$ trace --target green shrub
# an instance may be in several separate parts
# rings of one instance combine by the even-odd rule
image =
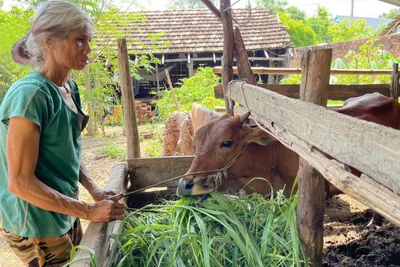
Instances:
[[[158,132],[154,132],[152,140],[150,140],[148,144],[145,148],[145,153],[150,157],[157,157],[161,156],[162,152],[163,142],[163,136],[162,134]]]
[[[113,141],[108,141],[105,146],[97,150],[99,153],[106,154],[110,157],[114,159],[122,159],[127,156],[125,155],[127,154],[125,150],[118,147],[117,143]]]
[[[197,103],[208,108],[213,110],[217,106],[225,106],[224,101],[220,99],[216,99],[214,96],[214,86],[221,82],[221,78],[212,72],[212,68],[208,67],[204,68],[200,67],[192,77],[182,79],[182,87],[173,89],[175,94],[181,111],[190,111],[192,107],[193,103]],[[167,119],[175,110],[175,105],[173,97],[170,90],[166,90],[161,93],[161,98],[154,101],[159,119]]]

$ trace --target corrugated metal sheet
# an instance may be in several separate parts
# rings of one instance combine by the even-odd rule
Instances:
[[[142,12],[143,16],[147,19],[139,21],[128,19],[125,26],[120,25],[119,29],[125,32],[126,37],[128,44],[128,50],[134,50],[141,54],[151,53],[159,54],[195,53],[218,52],[223,52],[223,30],[221,21],[208,9],[202,9],[200,10],[184,10],[150,11]],[[268,49],[285,48],[291,46],[290,37],[285,30],[284,27],[272,13],[266,9],[252,9],[251,12],[247,9],[233,9],[232,14],[234,21],[234,28],[239,26],[246,48],[249,51]],[[117,41],[106,35],[95,34],[94,40],[99,47],[106,42],[112,40],[111,45],[113,49],[117,49]],[[155,50],[149,36],[160,33],[166,33],[157,42],[169,42],[170,46],[162,45],[158,46],[163,50]],[[127,16],[126,13],[122,13],[121,17]],[[138,43],[144,44],[143,46]]]

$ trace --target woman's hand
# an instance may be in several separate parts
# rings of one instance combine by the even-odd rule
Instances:
[[[121,194],[117,195],[115,191],[111,190],[104,190],[97,187],[97,188],[91,191],[90,193],[95,202],[99,202],[99,201],[112,198],[116,200],[120,200],[122,198],[122,194]],[[120,197],[118,196],[120,195]]]
[[[123,220],[124,218],[125,204],[121,203],[119,203],[116,199],[114,200],[102,200],[93,204],[90,204],[90,211],[91,211],[87,219],[93,222],[108,222],[118,220]]]

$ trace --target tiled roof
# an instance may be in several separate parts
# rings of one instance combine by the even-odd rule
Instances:
[[[179,10],[157,11],[147,11],[142,13],[147,21],[130,20],[124,28],[128,45],[128,50],[135,50],[140,54],[150,53],[157,54],[195,53],[214,52],[223,52],[223,30],[221,21],[208,9],[202,9],[198,10]],[[233,9],[232,14],[234,19],[233,24],[234,29],[239,24],[239,28],[247,50],[251,51],[267,49],[284,48],[291,46],[290,36],[288,35],[283,26],[273,14],[268,9],[252,9],[251,12],[247,9]],[[168,42],[171,46],[160,46],[162,51],[149,48],[152,44],[148,35],[156,34],[163,32],[167,33],[159,40],[162,42]],[[104,41],[106,36],[95,35],[94,41],[98,44]],[[135,40],[143,43],[148,47],[141,47]],[[113,40],[112,44],[117,50],[117,41]]]

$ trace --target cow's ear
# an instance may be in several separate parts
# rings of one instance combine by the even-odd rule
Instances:
[[[250,143],[254,142],[260,145],[266,146],[271,143],[272,143],[277,140],[272,136],[261,129],[259,128],[250,128],[249,131],[248,135],[246,139],[248,140],[248,143]]]

